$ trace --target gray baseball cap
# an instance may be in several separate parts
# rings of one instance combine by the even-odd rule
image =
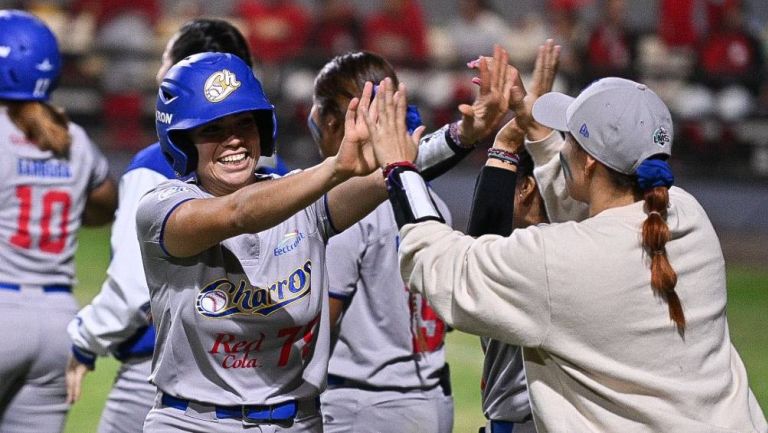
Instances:
[[[638,166],[646,159],[655,155],[671,155],[673,128],[670,111],[661,99],[645,85],[624,78],[608,77],[594,82],[575,98],[561,93],[552,92],[541,96],[534,105],[532,112],[534,119],[543,125],[561,131],[570,132],[587,153],[603,164],[621,173],[634,174]]]

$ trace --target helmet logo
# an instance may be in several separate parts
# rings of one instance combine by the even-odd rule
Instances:
[[[44,72],[48,72],[52,70],[53,66],[48,58],[46,58],[40,63],[34,66],[39,71]]]
[[[0,57],[5,58],[6,58],[10,55],[11,49],[11,47],[7,46],[0,46]]]
[[[241,84],[233,73],[226,69],[213,73],[206,81],[204,87],[204,94],[207,100],[214,103],[221,102],[241,86]]]

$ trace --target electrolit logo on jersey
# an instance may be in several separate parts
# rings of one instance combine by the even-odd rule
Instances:
[[[311,290],[311,261],[308,260],[284,279],[276,281],[267,287],[253,287],[245,280],[241,280],[237,284],[226,279],[221,279],[210,283],[201,290],[197,297],[196,306],[197,312],[206,317],[217,318],[240,314],[266,316],[284,307],[305,297]]]
[[[282,240],[278,244],[276,248],[273,251],[274,256],[280,256],[288,253],[294,250],[301,242],[306,236],[302,233],[297,230],[293,231],[285,234]]]
[[[158,201],[162,201],[178,193],[183,192],[188,190],[188,188],[183,186],[175,186],[164,189],[158,193]]]
[[[72,176],[69,164],[65,161],[44,159],[46,160],[30,159],[22,158],[17,160],[17,174],[20,176],[47,177],[48,178],[69,178]]]
[[[216,103],[223,101],[242,85],[236,78],[235,74],[226,69],[213,73],[206,81],[204,85],[204,94],[207,100],[211,102]]]

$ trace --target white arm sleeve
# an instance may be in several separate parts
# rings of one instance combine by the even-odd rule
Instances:
[[[510,237],[487,235],[476,239],[453,230],[449,226],[433,221],[407,225],[401,229],[400,266],[403,279],[412,290],[422,293],[445,322],[460,330],[474,334],[486,336],[511,344],[533,347],[540,345],[545,337],[551,321],[543,242],[536,228],[515,231]]]
[[[107,277],[103,284],[99,293],[90,304],[84,307],[69,325],[68,332],[75,346],[85,349],[98,355],[105,355],[114,347],[133,335],[139,328],[148,324],[148,311],[149,295],[136,233],[136,211],[141,197],[162,182],[168,180],[165,176],[146,168],[138,168],[127,173],[121,178],[119,186],[119,205],[111,234],[111,243],[113,256],[107,271]]]

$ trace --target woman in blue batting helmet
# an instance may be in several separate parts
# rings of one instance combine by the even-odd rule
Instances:
[[[172,67],[165,76],[159,88],[156,109],[156,126],[160,142],[164,153],[179,176],[185,176],[196,170],[198,159],[197,151],[184,132],[229,115],[251,112],[259,130],[260,146],[261,150],[260,155],[248,155],[258,161],[258,156],[270,156],[274,153],[277,125],[273,106],[268,100],[259,81],[245,62],[232,54],[203,53],[191,56]]]
[[[336,154],[314,167],[281,178],[253,173],[259,156],[273,152],[275,132],[274,110],[254,75],[241,59],[229,54],[213,53],[192,55],[169,69],[159,89],[156,117],[161,147],[179,175],[195,175],[162,183],[142,198],[136,216],[136,227],[157,334],[151,379],[160,393],[144,424],[144,432],[177,431],[241,431],[244,426],[289,433],[320,433],[323,427],[317,398],[325,386],[331,339],[327,307],[326,243],[330,237],[344,230],[375,208],[387,195],[380,172],[374,174],[375,161],[367,143],[371,140],[363,113],[367,112],[373,90],[372,83],[365,84],[361,98],[351,99],[345,120],[345,134]],[[396,95],[389,79],[379,87],[379,122],[398,123],[400,134],[390,134],[374,146],[406,146],[415,150],[415,140],[405,132],[406,95]],[[190,409],[201,416],[184,416]]]

